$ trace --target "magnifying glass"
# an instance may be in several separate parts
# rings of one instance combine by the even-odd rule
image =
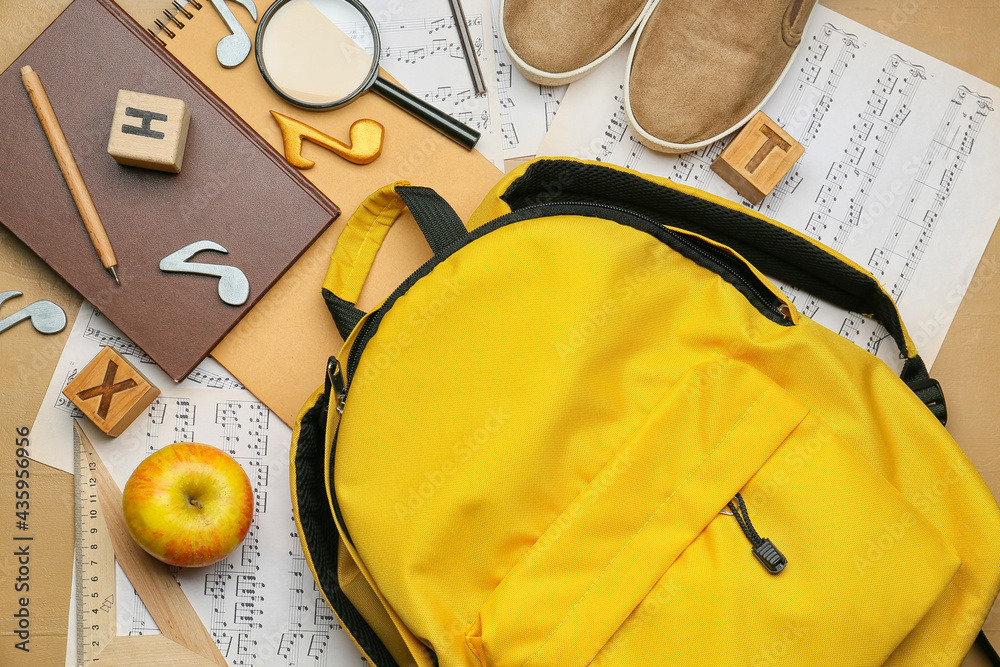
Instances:
[[[481,134],[405,90],[379,76],[380,37],[375,22],[369,11],[357,0],[278,0],[261,16],[256,35],[256,60],[264,79],[277,94],[290,103],[304,109],[317,110],[333,109],[345,105],[371,89],[468,149],[473,149]]]

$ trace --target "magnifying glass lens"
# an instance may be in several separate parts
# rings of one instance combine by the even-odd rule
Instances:
[[[374,20],[359,0],[276,0],[263,15],[258,25],[256,44],[257,63],[263,77],[280,96],[293,105],[312,110],[332,109],[345,104],[370,89],[471,151],[481,134],[392,82],[380,77],[378,63],[380,41]]]
[[[290,0],[282,5],[271,17],[258,48],[272,84],[287,96],[307,105],[337,106],[348,101],[368,86],[376,68],[375,38],[368,20],[355,6],[343,0]]]

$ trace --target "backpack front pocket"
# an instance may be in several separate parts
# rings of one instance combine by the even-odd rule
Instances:
[[[868,516],[851,524],[843,498],[818,499],[794,511],[774,502],[757,518],[752,500],[737,513],[747,521],[719,514],[741,490],[755,490],[751,480],[789,448],[800,447],[819,421],[802,404],[767,377],[743,363],[722,357],[689,368],[639,428],[512,568],[485,601],[465,632],[469,649],[484,667],[503,667],[653,664],[651,650],[665,651],[660,657],[697,654],[709,648],[694,641],[700,634],[725,633],[737,656],[770,637],[765,631],[735,643],[731,634],[751,617],[765,617],[785,605],[793,617],[797,608],[788,601],[811,599],[797,607],[832,619],[853,613],[849,608],[823,608],[823,585],[842,587],[830,598],[842,601],[846,586],[861,604],[874,599],[886,611],[881,590],[868,590],[881,576],[843,570],[844,557],[837,555],[835,569],[815,561],[832,543],[848,549],[862,543],[882,518],[897,516],[909,506],[849,445],[838,441],[812,460],[837,466],[829,470],[808,465],[801,474],[842,476],[844,485],[859,484]],[[910,508],[912,520],[901,540],[903,567],[924,568],[919,600],[907,599],[889,607],[907,606],[911,628],[954,573],[959,560],[937,531]],[[760,539],[770,538],[787,559],[787,569],[765,567],[774,553],[768,545],[758,549],[745,525],[759,518]],[[888,654],[909,629],[877,636],[875,653]],[[684,615],[701,587],[713,597],[702,599],[702,613],[688,622]],[[822,630],[799,647],[802,651],[826,645]],[[724,658],[700,663],[718,665],[750,664]],[[722,535],[699,545],[708,527]],[[662,596],[667,586],[682,588],[685,595]],[[656,622],[670,606],[672,625]],[[698,545],[698,559],[687,558],[693,542]],[[649,600],[656,598],[656,614],[649,612]],[[637,624],[636,613],[645,606],[646,615]],[[717,581],[727,581],[733,588],[720,590]],[[822,518],[830,511],[837,516],[831,523]],[[697,664],[689,658],[676,664]]]

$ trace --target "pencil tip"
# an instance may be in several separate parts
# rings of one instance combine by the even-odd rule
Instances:
[[[119,286],[121,285],[119,278],[117,274],[116,267],[112,266],[111,267],[107,267],[107,269],[114,279]]]

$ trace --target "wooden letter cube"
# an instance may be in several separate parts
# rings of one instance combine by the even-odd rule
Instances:
[[[121,434],[134,420],[161,393],[143,375],[110,346],[106,346],[76,376],[63,390],[63,394],[106,434],[115,437]]]
[[[710,167],[740,194],[753,204],[759,204],[766,195],[770,193],[804,152],[805,148],[762,112],[758,112],[731,142]]]
[[[190,118],[190,114],[184,102],[176,99],[123,90],[119,90],[107,150],[119,164],[159,170],[174,173],[180,173],[185,148]]]

